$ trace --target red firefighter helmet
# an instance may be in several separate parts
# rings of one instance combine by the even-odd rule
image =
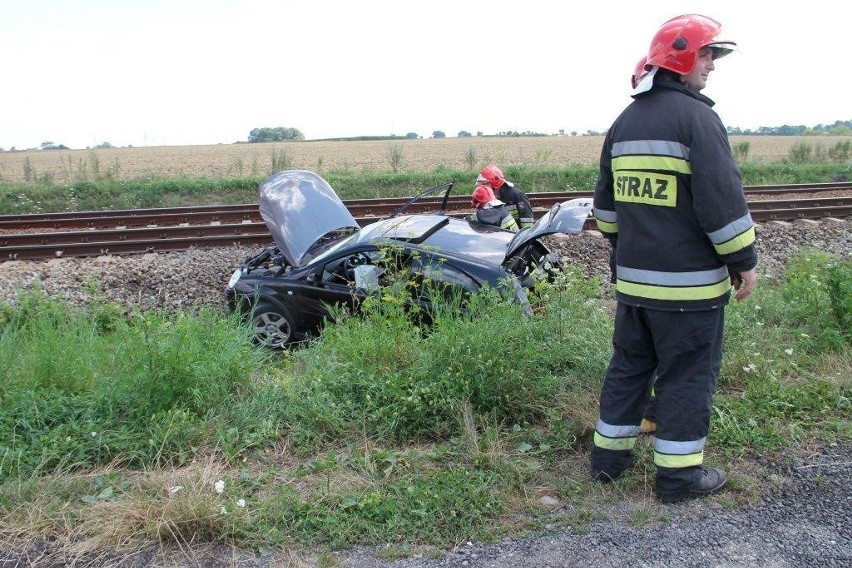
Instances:
[[[482,169],[477,179],[477,184],[485,183],[489,183],[493,189],[498,189],[506,182],[502,171],[494,165],[489,165]]]
[[[636,64],[633,74],[631,77],[631,86],[635,89],[644,76],[647,75],[648,72],[645,67],[647,59],[647,56],[642,56],[640,60]]]
[[[491,188],[487,185],[477,185],[472,194],[472,205],[477,208],[481,208],[492,201],[496,198]]]
[[[721,24],[712,18],[695,14],[688,14],[673,18],[663,24],[652,39],[646,63],[651,66],[656,66],[670,70],[678,74],[683,75],[690,73],[695,67],[699,51],[705,47],[711,47],[713,51],[713,59],[722,57],[732,51],[736,45],[735,42],[715,39],[721,30]]]

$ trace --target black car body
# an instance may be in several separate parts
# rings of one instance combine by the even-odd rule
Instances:
[[[250,315],[257,342],[275,348],[316,335],[330,315],[328,305],[342,305],[356,308],[362,299],[382,286],[388,259],[392,255],[398,271],[400,267],[424,281],[438,282],[450,289],[471,293],[486,285],[510,290],[520,302],[526,301],[525,289],[533,285],[537,274],[553,268],[559,262],[540,241],[540,237],[556,232],[579,233],[591,210],[591,199],[575,199],[556,205],[543,215],[533,227],[514,233],[441,213],[405,215],[394,215],[361,228],[334,191],[324,179],[313,172],[296,170],[277,173],[261,184],[259,209],[276,243],[243,263],[232,275],[225,291],[228,307]],[[433,189],[446,188],[445,203],[451,187],[451,183]],[[428,301],[414,293],[411,300],[417,302]]]

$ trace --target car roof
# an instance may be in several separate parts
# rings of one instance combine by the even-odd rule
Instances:
[[[465,258],[497,269],[512,254],[528,242],[553,232],[576,233],[581,231],[592,207],[591,199],[574,199],[555,205],[534,224],[532,228],[513,233],[489,226],[440,214],[395,215],[359,230],[358,223],[325,179],[315,173],[304,170],[293,170],[276,173],[260,185],[259,210],[282,254],[289,264],[298,268],[311,260],[317,250],[348,235],[359,232],[358,241],[389,239],[437,251],[448,257]],[[452,182],[428,191],[447,187],[446,201]]]
[[[505,259],[508,247],[514,236],[514,233],[464,220],[437,214],[400,216],[375,222],[363,228],[359,235],[359,243],[389,240],[412,244],[441,254],[449,257],[464,258],[496,268],[501,266]]]

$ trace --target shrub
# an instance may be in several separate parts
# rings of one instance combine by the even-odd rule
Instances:
[[[823,348],[838,348],[846,343],[843,339],[844,327],[849,324],[850,281],[850,261],[838,264],[837,258],[818,250],[805,250],[795,255],[789,260],[785,283],[780,292],[788,307],[788,326],[794,329],[798,328],[815,342],[824,344]],[[826,318],[832,313],[836,317]]]
[[[842,334],[852,343],[852,260],[830,265],[826,273],[826,284],[832,313]]]
[[[788,160],[794,164],[805,164],[811,161],[813,153],[813,148],[810,144],[802,142],[796,142],[790,150],[788,154]]]
[[[389,144],[388,157],[392,173],[398,173],[402,169],[403,161],[403,152],[401,144]]]
[[[744,161],[748,159],[748,155],[750,150],[750,143],[747,141],[743,141],[735,144],[732,149],[735,160],[740,161]]]
[[[852,142],[845,140],[847,141],[838,142],[833,146],[828,149],[827,153],[830,160],[837,163],[844,163],[848,161],[852,152]]]

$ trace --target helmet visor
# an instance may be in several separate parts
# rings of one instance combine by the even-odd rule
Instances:
[[[484,175],[479,174],[476,180],[476,185],[482,185],[490,183],[488,179],[483,176]]]
[[[729,54],[735,50],[736,44],[733,42],[715,42],[705,46],[710,48],[712,52],[712,57],[714,61]]]

